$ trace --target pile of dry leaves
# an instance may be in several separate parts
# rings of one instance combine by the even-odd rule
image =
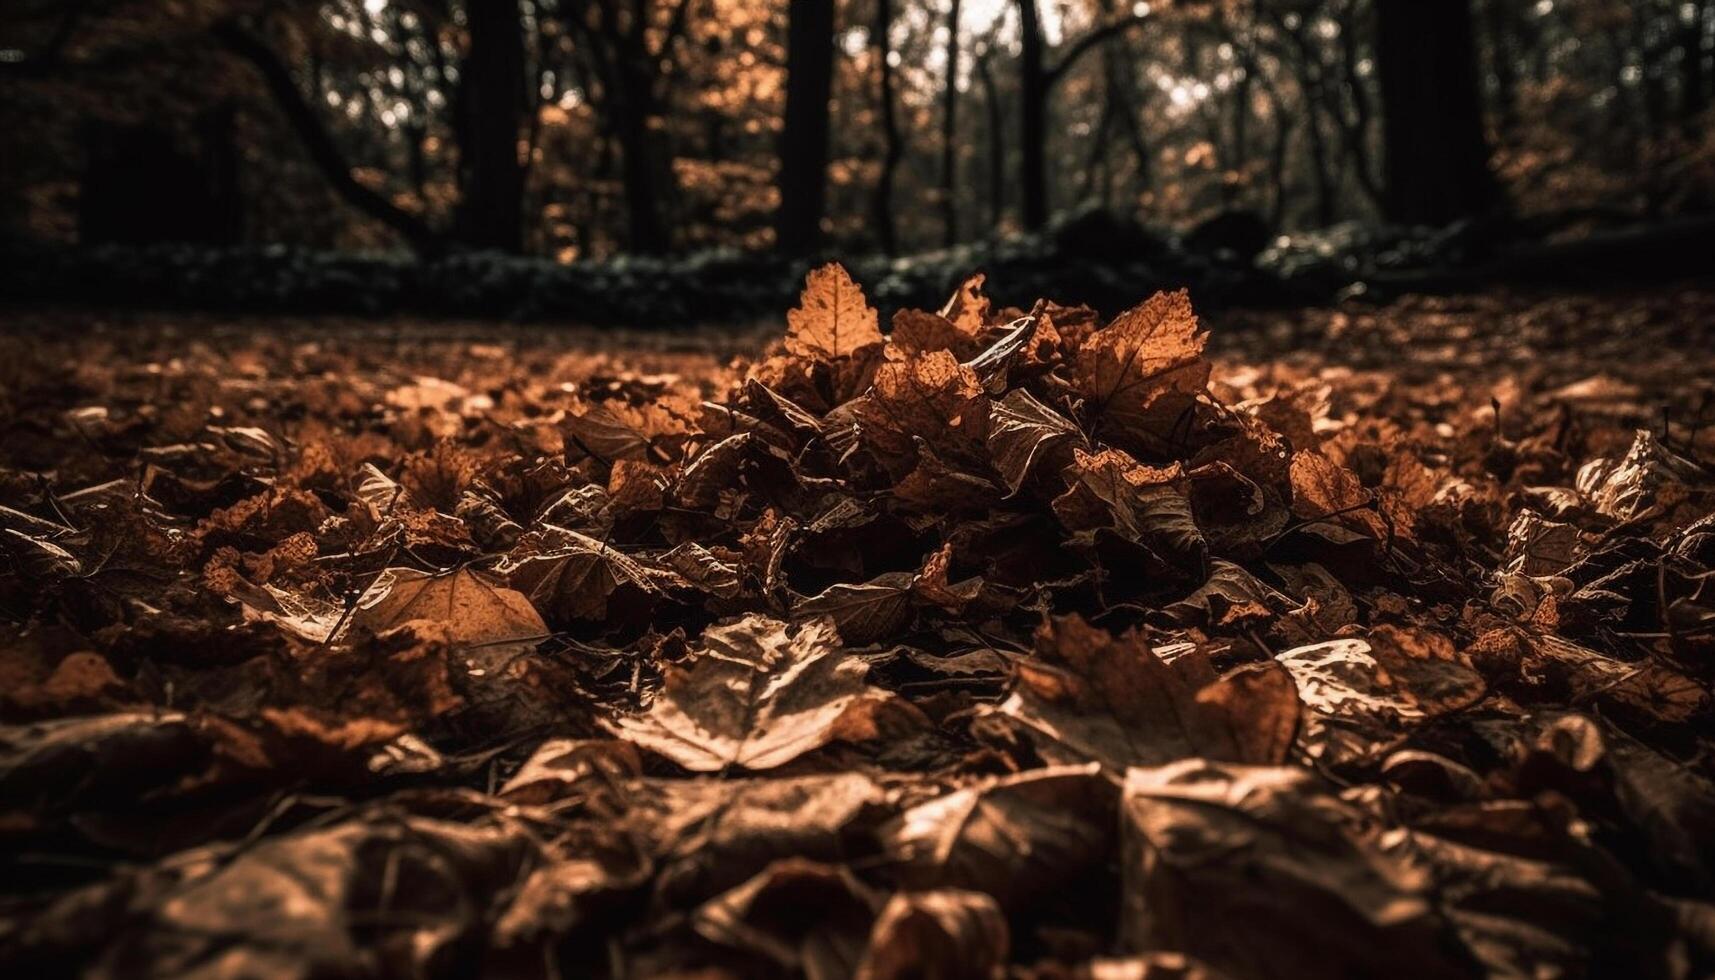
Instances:
[[[901,311],[885,335],[857,285],[833,265],[812,274],[782,344],[752,363],[458,345],[418,376],[404,336],[347,345],[292,335],[103,337],[14,348],[0,372],[0,839],[0,969],[15,976],[1029,977],[1701,976],[1715,965],[1715,795],[1709,679],[1715,672],[1715,477],[1696,436],[1632,428],[1524,391],[1477,403],[1452,379],[1399,398],[1349,370],[1213,369],[1188,296],[1164,293],[1106,323],[1083,307],[993,311],[973,279],[938,312]]]

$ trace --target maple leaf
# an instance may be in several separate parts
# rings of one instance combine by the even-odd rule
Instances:
[[[1073,372],[1073,384],[1088,402],[1090,413],[1101,421],[1103,431],[1119,436],[1144,437],[1159,444],[1209,381],[1210,365],[1202,356],[1208,333],[1200,331],[1186,290],[1159,294],[1120,315],[1105,328],[1091,334],[1078,349]]]
[[[839,263],[831,263],[809,272],[799,305],[788,313],[788,331],[785,344],[787,350],[800,358],[831,359],[854,357],[867,348],[880,346],[884,340],[878,326],[878,314],[866,301],[861,289]]]
[[[831,624],[815,620],[791,633],[785,623],[752,615],[727,625],[712,627],[703,633],[702,648],[685,667],[669,667],[664,687],[646,714],[619,718],[607,725],[616,735],[698,772],[718,772],[734,765],[758,771],[785,764],[800,755],[837,740],[861,740],[876,735],[877,714],[892,703],[891,696],[866,684],[867,666],[844,655]]]

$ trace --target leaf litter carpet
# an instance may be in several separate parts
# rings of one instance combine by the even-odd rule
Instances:
[[[541,331],[188,323],[158,316],[100,329],[67,314],[18,314],[0,352],[0,972],[16,977],[1179,977],[1704,976],[1715,968],[1715,791],[1709,679],[1715,674],[1714,294],[1693,289],[1618,297],[1486,297],[1225,318],[1211,339],[1184,293],[1159,295],[1109,322],[1080,307],[991,310],[975,278],[937,312],[902,311],[884,326],[841,268],[813,272],[783,334],[746,354]]]

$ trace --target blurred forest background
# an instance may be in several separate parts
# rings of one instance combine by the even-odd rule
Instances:
[[[276,242],[338,251],[399,250],[434,256],[481,249],[558,261],[705,252],[911,254],[1037,232],[1061,215],[1097,213],[1178,233],[1248,257],[1282,234],[1341,224],[1442,227],[1465,218],[1497,219],[1546,235],[1699,213],[1715,202],[1715,2],[1707,0],[783,0],[0,0],[0,237],[15,247],[192,242],[224,247]]]

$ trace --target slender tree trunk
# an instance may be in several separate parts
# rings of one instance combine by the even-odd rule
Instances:
[[[959,59],[960,51],[959,33],[961,4],[960,0],[951,0],[947,16],[946,69],[942,117],[941,204],[943,220],[943,246],[950,247],[957,242],[957,124]]]
[[[1384,211],[1391,220],[1407,223],[1437,225],[1489,211],[1499,203],[1499,193],[1489,168],[1489,149],[1484,130],[1469,0],[1377,0],[1377,56],[1382,94],[1386,153]]]
[[[1709,107],[1704,41],[1705,21],[1707,8],[1705,0],[1698,0],[1687,5],[1690,17],[1682,20],[1680,31],[1681,63],[1681,117],[1688,133],[1695,135],[1700,131],[1700,120]]]
[[[1047,107],[1049,81],[1044,61],[1044,39],[1036,0],[1018,0],[1020,27],[1020,80],[1021,118],[1020,143],[1021,167],[1021,219],[1026,230],[1037,230],[1046,225],[1049,214],[1049,195],[1047,175]]]
[[[834,42],[835,5],[833,0],[793,0],[789,5],[786,102],[781,142],[779,180],[780,206],[776,221],[776,246],[787,255],[801,255],[814,251],[820,243],[822,220],[825,210]]]
[[[892,0],[876,0],[876,11],[871,38],[878,62],[879,90],[879,109],[884,147],[882,162],[873,204],[873,217],[880,247],[885,254],[894,254],[898,247],[896,225],[893,212],[893,196],[896,170],[903,154],[894,94],[894,69],[891,63]]]
[[[1005,216],[1005,189],[1006,181],[1005,116],[990,63],[991,52],[985,50],[976,58],[975,67],[984,91],[984,100],[987,117],[988,189],[990,228],[998,231]]]
[[[525,76],[525,45],[521,12],[518,0],[486,0],[466,5],[470,44],[461,75],[459,97],[464,102],[466,126],[460,148],[459,176],[462,193],[456,221],[459,241],[468,246],[515,252],[522,250],[524,169],[519,157],[519,142],[526,109]]]

